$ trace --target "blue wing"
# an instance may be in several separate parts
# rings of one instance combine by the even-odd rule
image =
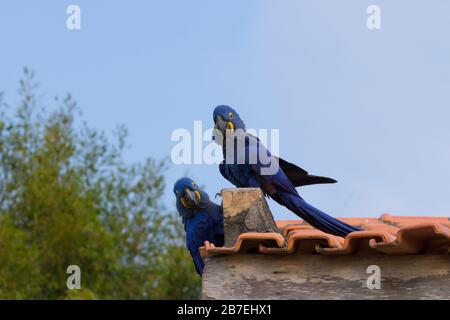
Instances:
[[[219,169],[224,177],[237,187],[261,187],[266,194],[273,194],[276,190],[281,189],[296,196],[298,194],[294,186],[281,169],[276,158],[272,156],[269,150],[254,136],[247,134],[235,135],[235,143],[234,162],[230,164],[225,162],[220,165]],[[244,152],[238,152],[237,147],[244,146]]]
[[[237,153],[233,163],[225,163],[221,170],[225,172],[227,179],[234,183],[233,181],[238,181],[240,185],[236,184],[236,186],[251,187],[260,187],[267,194],[280,204],[286,207],[300,217],[320,230],[336,235],[345,237],[348,233],[359,230],[358,229],[342,222],[311,206],[304,201],[299,195],[295,189],[295,187],[280,167],[278,162],[262,144],[258,139],[250,135],[244,134],[237,139],[245,139],[245,144],[241,142],[236,144],[246,151]]]
[[[223,246],[224,244],[224,233],[223,216],[223,212],[222,207],[212,202],[211,202],[209,206],[206,210],[212,222],[213,238],[209,241],[212,241],[215,245],[216,246]]]
[[[249,180],[252,173],[251,169],[247,166],[239,164],[234,163],[226,165],[224,161],[219,165],[219,170],[224,178],[234,185],[239,188],[251,187],[249,184]]]
[[[197,273],[201,275],[203,272],[204,267],[204,263],[200,255],[199,247],[203,246],[204,242],[207,240],[211,241],[211,232],[210,223],[209,219],[207,215],[203,213],[197,213],[195,217],[187,222],[186,231],[186,246],[190,253],[192,257]]]
[[[196,250],[189,250],[194,263],[195,269],[198,274],[201,275],[203,274],[204,267],[204,263],[201,257],[199,250],[198,249]]]

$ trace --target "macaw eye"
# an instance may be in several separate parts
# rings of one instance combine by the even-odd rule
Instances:
[[[195,187],[195,183],[193,182],[192,181],[192,186]]]
[[[229,118],[232,119],[233,119],[233,114],[231,111],[229,114]]]

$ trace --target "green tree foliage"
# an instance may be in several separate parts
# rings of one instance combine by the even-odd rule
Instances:
[[[158,162],[150,158],[142,163],[129,164],[124,161],[127,132],[124,127],[118,127],[114,134],[113,143],[102,133],[78,122],[80,112],[73,98],[69,95],[62,99],[55,98],[56,108],[49,111],[42,107],[32,72],[25,70],[24,80],[20,81],[20,103],[15,107],[5,104],[0,95],[0,299],[163,299],[198,298],[200,278],[195,274],[191,259],[183,244],[184,231],[175,213],[165,213],[160,200],[164,187],[165,161]],[[81,268],[82,290],[68,290],[66,284],[67,277],[66,268],[73,263]]]

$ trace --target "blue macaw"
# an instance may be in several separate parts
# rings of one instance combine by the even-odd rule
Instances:
[[[209,200],[208,194],[199,188],[191,178],[180,178],[175,184],[173,190],[176,197],[176,206],[185,227],[186,235],[186,246],[192,257],[196,270],[199,275],[203,274],[204,263],[200,255],[199,247],[203,246],[204,242],[208,241],[217,246],[223,246],[224,242],[223,212],[222,207]]]
[[[337,181],[330,178],[311,175],[306,171],[293,164],[272,155],[259,140],[258,138],[246,132],[245,125],[237,112],[232,107],[221,105],[214,108],[213,119],[215,124],[213,138],[222,147],[224,159],[220,165],[219,169],[224,178],[237,187],[248,187],[261,188],[264,193],[285,207],[316,228],[330,234],[344,237],[351,232],[360,230],[330,216],[304,201],[295,188],[299,186],[324,183],[333,183]]]

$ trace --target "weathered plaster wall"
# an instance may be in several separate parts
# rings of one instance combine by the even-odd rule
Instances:
[[[202,299],[209,299],[450,299],[450,255],[373,255],[369,256],[353,255],[336,256],[291,254],[285,256],[262,254],[234,254],[206,258],[206,268],[203,277]],[[367,289],[367,278],[372,275],[366,272],[369,265],[379,265],[381,272],[381,289]]]

